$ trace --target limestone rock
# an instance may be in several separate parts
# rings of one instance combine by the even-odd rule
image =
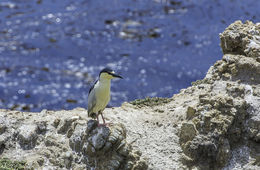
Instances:
[[[35,147],[38,136],[37,135],[37,126],[35,125],[23,125],[19,128],[18,133],[19,133],[18,136],[18,141],[21,147],[25,149],[33,149],[31,148]]]
[[[245,141],[253,140],[255,142],[259,142],[259,132],[260,94],[257,92],[260,87],[260,65],[259,61],[260,53],[260,29],[259,24],[254,24],[248,21],[243,24],[240,20],[229,26],[220,36],[221,41],[221,45],[224,55],[222,60],[216,62],[209,70],[205,79],[200,85],[207,84],[211,86],[209,91],[199,92],[197,99],[194,91],[193,95],[198,102],[195,108],[191,109],[192,105],[188,105],[187,118],[181,125],[188,124],[191,120],[194,124],[197,131],[196,135],[188,134],[189,130],[185,131],[183,129],[193,129],[192,127],[188,128],[180,127],[180,144],[186,156],[183,162],[190,167],[199,167],[203,169],[217,169],[230,166],[232,161],[236,159],[236,152],[234,148],[240,148],[247,147],[253,151],[252,158],[259,154],[260,152],[252,148],[253,145],[245,146]],[[208,79],[213,80],[213,83],[208,83]],[[199,88],[198,84],[194,84],[195,87]],[[188,136],[183,141],[183,136]],[[196,113],[191,111],[196,109]],[[248,153],[242,153],[246,155]]]
[[[147,165],[145,161],[140,159],[140,155],[135,155],[130,145],[126,141],[126,131],[125,127],[121,124],[115,124],[109,128],[104,126],[97,126],[97,122],[90,120],[86,126],[77,125],[74,132],[70,139],[70,147],[75,151],[81,156],[83,156],[83,160],[81,160],[91,167],[95,167],[99,169],[136,169],[133,167],[138,167],[138,169],[147,169]]]
[[[260,143],[260,116],[255,116],[251,118],[250,118],[248,122],[248,129],[249,127],[248,131],[250,138],[251,138],[256,142]]]
[[[190,120],[191,119],[195,116],[195,114],[196,110],[192,107],[190,105],[187,109],[186,115],[186,119]]]
[[[259,50],[260,24],[258,23],[236,21],[227,28],[220,36],[222,50],[224,54],[223,58],[210,67],[204,79],[194,82],[192,86],[182,90],[170,99],[158,98],[150,98],[129,103],[124,103],[121,107],[113,108],[108,108],[104,110],[105,117],[115,124],[109,127],[97,126],[97,121],[87,119],[86,110],[78,108],[70,111],[50,111],[44,110],[40,113],[26,113],[14,111],[0,110],[0,156],[20,161],[25,161],[29,168],[40,169],[113,169],[131,170],[160,169],[201,169],[205,170],[216,169],[259,169],[260,141],[260,60]]]
[[[3,118],[1,116],[0,118],[0,135],[4,133],[5,132],[7,127],[5,123]]]
[[[126,139],[126,128],[121,124],[115,124],[109,127],[101,126],[97,126],[97,121],[83,119],[75,113],[63,111],[53,112],[48,111],[48,114],[37,113],[29,114],[31,113],[13,112],[3,112],[6,118],[1,120],[1,127],[3,127],[0,136],[0,151],[1,157],[5,158],[14,159],[20,161],[25,161],[28,169],[40,169],[44,168],[51,169],[114,169],[131,170],[136,168],[146,170],[148,165],[144,158],[139,154],[135,154],[137,150],[132,148]],[[5,122],[10,122],[6,126]],[[74,114],[72,115],[66,113],[68,113]],[[83,117],[84,113],[81,114]],[[24,117],[29,117],[25,119]]]
[[[259,38],[260,32],[260,26],[259,24],[255,24],[250,21],[248,21],[244,24],[240,21],[236,21],[227,28],[224,32],[220,34],[221,46],[222,50],[224,54],[230,53],[244,55],[249,57],[253,57],[258,58],[260,57],[260,36]]]
[[[185,122],[184,122],[181,127],[180,136],[180,143],[185,143],[189,141],[193,140],[193,139],[197,134],[198,133],[193,123]]]
[[[221,139],[219,140],[220,144],[218,145],[220,145],[217,153],[216,160],[219,164],[220,168],[221,167],[225,166],[228,162],[231,156],[231,150],[230,145],[228,139]]]

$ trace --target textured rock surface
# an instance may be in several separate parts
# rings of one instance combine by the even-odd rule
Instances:
[[[48,111],[44,110],[40,113],[23,113],[14,111],[0,110],[0,155],[13,160],[25,160],[29,167],[37,168],[76,169],[134,169],[138,170],[147,169],[162,170],[183,169],[260,169],[260,163],[260,52],[260,25],[249,22],[244,23],[237,21],[229,26],[220,36],[222,49],[224,54],[222,60],[216,62],[209,70],[205,78],[194,82],[192,86],[183,90],[169,99],[156,98],[140,100],[131,103],[124,103],[121,107],[105,109],[104,113],[106,118],[115,124],[109,128],[97,126],[96,122],[87,119],[86,110],[80,108],[69,111]]]
[[[26,161],[27,167],[33,169],[38,168],[71,169],[89,169],[93,168],[100,169],[143,169],[147,169],[147,163],[141,156],[141,152],[137,150],[133,150],[126,140],[126,130],[123,124],[116,124],[108,128],[106,127],[98,127],[96,121],[83,119],[83,117],[87,117],[86,110],[79,109],[71,111],[60,111],[56,112],[52,111],[43,111],[40,113],[25,113],[5,110],[1,110],[0,125],[1,129],[0,140],[0,146],[1,156],[13,160]]]
[[[259,150],[260,146],[259,142],[260,96],[258,92],[260,88],[260,79],[259,75],[260,71],[260,24],[254,24],[248,21],[244,24],[238,21],[229,26],[220,36],[221,40],[221,46],[224,53],[223,59],[215,63],[209,70],[205,79],[196,82],[194,86],[183,91],[183,93],[192,93],[193,95],[195,106],[193,109],[195,113],[190,113],[191,108],[187,110],[187,116],[181,127],[180,144],[186,156],[184,160],[185,165],[199,167],[202,169],[217,169],[225,167],[229,169],[233,168],[258,169],[256,162],[260,154]],[[185,128],[189,122],[195,125],[198,134],[194,137],[192,128]],[[184,133],[190,134],[188,140],[181,140]]]

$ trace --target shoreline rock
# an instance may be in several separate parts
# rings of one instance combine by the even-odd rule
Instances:
[[[194,82],[192,86],[182,90],[170,99],[156,98],[149,98],[134,101],[130,103],[125,103],[120,107],[105,109],[104,113],[106,118],[115,125],[108,128],[104,127],[98,127],[95,121],[88,119],[86,110],[79,108],[69,111],[50,111],[44,110],[39,113],[29,113],[5,110],[0,110],[0,156],[13,160],[24,160],[29,168],[33,168],[84,169],[134,169],[138,170],[147,169],[251,169],[260,169],[260,55],[260,23],[255,24],[249,21],[244,23],[236,21],[220,34],[221,45],[224,56],[211,67],[204,79]]]
[[[87,111],[80,109],[72,111],[60,111],[56,112],[52,111],[44,111],[40,113],[26,113],[14,111],[1,110],[1,125],[0,123],[1,135],[0,142],[1,158],[7,158],[11,160],[25,161],[28,169],[43,168],[41,167],[64,169],[89,169],[93,168],[100,169],[147,169],[147,163],[141,156],[141,152],[137,150],[133,150],[126,140],[126,130],[123,124],[116,124],[110,127],[98,126],[96,121],[81,118],[86,116]]]

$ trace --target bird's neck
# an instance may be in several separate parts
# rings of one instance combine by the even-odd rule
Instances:
[[[109,79],[101,78],[99,81],[101,85],[103,85],[109,88],[110,88],[110,86],[111,80]]]

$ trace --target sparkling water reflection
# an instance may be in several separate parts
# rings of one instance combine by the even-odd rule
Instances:
[[[249,0],[245,1],[237,0],[227,1],[187,0],[183,1],[167,0],[144,0],[140,1],[128,0],[121,1],[117,0],[105,1],[79,0],[75,1],[71,0],[63,1],[54,0],[46,1],[41,0],[33,1],[2,0],[0,6],[0,107],[22,110],[37,111],[44,109],[71,109],[78,106],[86,107],[87,95],[90,85],[95,79],[101,69],[107,65],[123,75],[125,79],[121,81],[115,81],[112,85],[112,99],[109,105],[120,105],[123,101],[127,101],[148,96],[155,96],[170,97],[181,89],[189,86],[192,81],[203,78],[207,70],[216,60],[221,58],[218,35],[232,22],[239,19],[255,21],[260,15],[260,1]]]

